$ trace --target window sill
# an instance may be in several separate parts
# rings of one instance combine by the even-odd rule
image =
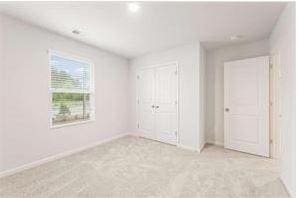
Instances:
[[[86,124],[92,122],[96,121],[93,119],[89,119],[91,120],[82,121],[74,122],[65,124],[53,125],[51,124],[50,128],[53,129],[65,127],[76,125]]]

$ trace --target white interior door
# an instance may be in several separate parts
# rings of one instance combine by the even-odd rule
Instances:
[[[145,137],[155,139],[155,117],[154,112],[155,84],[155,69],[144,69],[139,72],[138,79],[138,121],[138,127],[141,134]]]
[[[269,57],[260,57],[228,62],[224,63],[224,144],[225,148],[232,149],[262,156],[269,156]]]
[[[178,81],[177,64],[169,64],[165,65],[160,65],[159,67],[155,67],[141,70],[138,75],[138,121],[138,125],[139,131],[141,136],[152,139],[172,144],[176,144],[178,140],[177,141],[178,129]]]
[[[156,68],[156,73],[155,75],[156,79],[155,83],[156,87],[155,92],[155,126],[157,138],[160,141],[175,144],[177,143],[178,125],[178,116],[177,112],[178,102],[178,75],[176,63]]]

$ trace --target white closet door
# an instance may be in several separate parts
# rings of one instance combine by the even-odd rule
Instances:
[[[224,115],[224,147],[236,150],[268,157],[269,155],[269,77],[269,57],[259,57],[254,58],[224,63],[224,104],[225,108]]]
[[[140,132],[142,136],[153,139],[155,139],[155,117],[154,113],[155,83],[155,70],[153,69],[144,69],[139,72],[138,79],[138,108],[139,116],[138,114],[139,120],[138,127]]]
[[[177,64],[171,64],[156,68],[155,81],[156,88],[155,91],[155,126],[157,139],[160,141],[172,144],[177,144],[178,120],[178,116],[177,112],[178,104],[178,81]]]

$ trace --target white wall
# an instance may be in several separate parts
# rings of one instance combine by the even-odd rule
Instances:
[[[1,30],[3,29],[2,24],[2,19],[0,15],[0,170],[4,169],[3,168],[3,141],[2,132],[4,129],[4,106],[3,102],[4,92],[4,72],[3,59],[2,54],[3,56],[3,49],[2,51],[3,43],[2,38],[3,38]]]
[[[270,37],[270,49],[271,53],[279,53],[280,55],[281,83],[280,86],[281,96],[280,100],[282,118],[281,122],[282,146],[281,163],[282,161],[282,171],[281,178],[283,182],[287,188],[292,197],[296,197],[295,183],[296,169],[295,170],[296,165],[295,161],[296,153],[295,143],[296,139],[295,109],[296,104],[295,103],[296,98],[295,87],[295,69],[296,65],[295,60],[295,3],[288,3],[281,15]]]
[[[4,98],[5,126],[0,135],[2,142],[3,149],[0,154],[3,158],[2,166],[0,171],[11,169],[50,156],[97,142],[119,134],[127,132],[127,117],[128,111],[127,107],[128,97],[128,61],[123,58],[84,44],[49,32],[10,18],[3,17],[1,32],[3,40],[3,64],[5,72],[4,80],[5,84],[4,94],[0,98]],[[50,129],[49,116],[49,77],[50,73],[49,66],[49,61],[47,51],[49,48],[89,59],[95,64],[95,86],[96,120],[93,122],[55,129]]]
[[[224,105],[224,90],[223,86],[224,80],[224,67],[224,62],[228,61],[248,58],[266,55],[269,55],[269,43],[268,39],[267,39],[247,44],[235,45],[209,51],[207,51],[207,66],[206,70],[207,95],[206,104],[207,108],[206,113],[206,138],[208,143],[214,143],[219,145],[223,145],[224,139],[224,124],[223,119],[224,111],[223,113],[224,108],[223,103]]]
[[[200,98],[199,97],[200,103],[200,119],[199,117],[200,130],[199,137],[200,135],[199,142],[200,148],[201,150],[206,142],[206,92],[206,51],[205,49],[201,44],[200,49],[200,64],[199,75],[200,79],[199,82],[200,86],[199,90]]]
[[[199,85],[200,43],[195,43],[197,44],[186,45],[164,51],[154,53],[134,59],[130,61],[130,114],[130,128],[132,132],[137,132],[137,123],[136,94],[136,72],[137,68],[153,65],[177,61],[179,66],[179,79],[180,83],[179,106],[179,122],[180,144],[185,147],[193,149],[199,149],[199,106],[200,102],[199,97]]]

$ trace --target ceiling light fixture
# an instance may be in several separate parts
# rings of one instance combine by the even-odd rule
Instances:
[[[242,35],[232,35],[230,38],[231,41],[234,41],[243,39],[245,37]]]
[[[139,12],[140,6],[140,5],[136,3],[129,3],[128,6],[129,11],[133,13],[137,12],[138,10]]]
[[[73,30],[72,33],[76,35],[82,34],[81,33],[81,31],[77,30]]]

